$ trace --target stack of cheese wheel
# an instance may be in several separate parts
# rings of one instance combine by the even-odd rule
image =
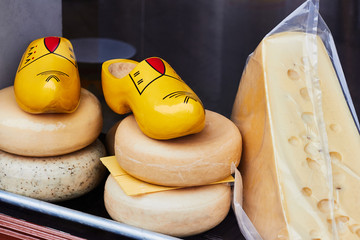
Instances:
[[[102,124],[101,108],[98,99],[88,91],[82,88],[80,103],[75,112],[71,113],[37,114],[25,113],[16,103],[13,86],[0,90],[0,189],[46,201],[57,201],[71,199],[86,193],[94,188],[101,180],[106,172],[99,158],[106,155],[105,148],[97,138],[101,132]]]
[[[231,189],[229,184],[210,184],[230,176],[232,163],[236,166],[239,164],[242,149],[240,132],[237,128],[228,118],[206,109],[206,119],[204,129],[199,133],[169,140],[156,140],[148,137],[142,133],[133,115],[128,116],[110,130],[107,137],[110,146],[114,145],[114,152],[119,165],[129,174],[139,179],[149,183],[166,186],[176,186],[181,188],[165,191],[132,196],[126,195],[111,174],[107,179],[104,196],[105,206],[110,216],[118,221],[149,230],[179,237],[194,235],[208,230],[219,224],[227,215],[230,207],[231,199]],[[115,134],[114,138],[108,136]]]

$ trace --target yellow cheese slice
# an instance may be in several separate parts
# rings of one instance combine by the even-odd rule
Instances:
[[[163,191],[176,189],[181,187],[170,187],[152,184],[142,181],[130,175],[123,170],[117,161],[115,156],[104,157],[100,158],[100,159],[110,172],[113,177],[125,193],[130,196],[132,195],[136,195],[150,193]],[[210,184],[228,183],[234,182],[234,179],[231,175],[222,180]]]
[[[244,209],[261,235],[265,239],[333,239],[336,231],[340,239],[358,239],[360,235],[360,160],[360,137],[331,61],[320,38],[314,38],[318,54],[317,62],[320,86],[323,122],[326,130],[324,136],[315,123],[322,119],[316,113],[306,77],[312,70],[307,63],[310,57],[306,45],[306,33],[285,32],[269,36],[262,41],[249,60],[240,83],[231,118],[239,128],[243,137],[243,157],[240,167],[244,183]],[[327,164],[326,155],[322,153],[324,144],[328,146],[331,164]],[[321,141],[321,136],[327,137],[327,144]],[[332,174],[327,174],[328,167],[332,167]],[[328,188],[331,179],[334,187]],[[335,201],[331,204],[331,197]]]

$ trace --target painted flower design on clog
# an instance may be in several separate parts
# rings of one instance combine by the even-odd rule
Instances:
[[[61,37],[45,37],[34,41],[30,44],[23,55],[17,71],[14,83],[14,89],[17,103],[24,111],[35,114],[44,113],[70,113],[76,110],[80,100],[80,91],[81,87],[78,69],[72,45],[69,40]]]

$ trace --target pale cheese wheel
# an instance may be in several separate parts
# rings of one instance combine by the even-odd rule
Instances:
[[[225,117],[217,113],[207,110],[205,125],[204,129],[199,133],[179,138],[168,140],[156,140],[148,137],[142,133],[136,122],[135,118],[131,115],[122,120],[117,129],[115,136],[115,153],[117,160],[122,168],[131,175],[150,183],[169,186],[197,186],[207,184],[224,179],[231,174],[231,164],[238,166],[240,160],[242,147],[240,133],[235,124]]]
[[[114,178],[110,175],[106,181],[104,195],[104,201],[106,209],[109,214],[114,220],[141,228],[173,236],[182,237],[198,234],[206,231],[218,225],[227,215],[230,208],[231,198],[231,187],[226,184],[219,184],[185,188],[133,196],[129,196],[125,194]]]
[[[7,152],[19,155],[28,156],[55,156],[72,152],[85,147],[92,143],[99,135],[101,131],[103,122],[100,103],[96,97],[86,89],[82,89],[80,103],[77,110],[73,113],[35,114],[29,114],[20,109],[16,102],[13,86],[0,90],[0,149]]]
[[[83,149],[69,154],[53,157],[28,157],[11,154],[0,150],[0,189],[14,193],[46,201],[60,201],[75,198],[84,194],[96,187],[105,176],[106,170],[100,161],[100,157],[106,156],[105,146],[98,140]]]

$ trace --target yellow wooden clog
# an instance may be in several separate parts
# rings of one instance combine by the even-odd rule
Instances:
[[[34,41],[30,44],[23,55],[16,74],[14,84],[14,89],[17,103],[24,111],[35,114],[44,113],[70,113],[76,110],[80,100],[80,81],[78,69],[72,45],[69,40],[61,37],[45,37]]]
[[[119,114],[124,114],[132,111],[137,122],[143,133],[152,138],[159,139],[169,139],[183,136],[199,132],[203,129],[205,122],[205,111],[201,101],[188,85],[180,78],[169,64],[162,59],[157,57],[152,57],[139,62],[123,59],[115,59],[104,62],[102,66],[102,85],[105,99],[109,107],[115,112]]]

